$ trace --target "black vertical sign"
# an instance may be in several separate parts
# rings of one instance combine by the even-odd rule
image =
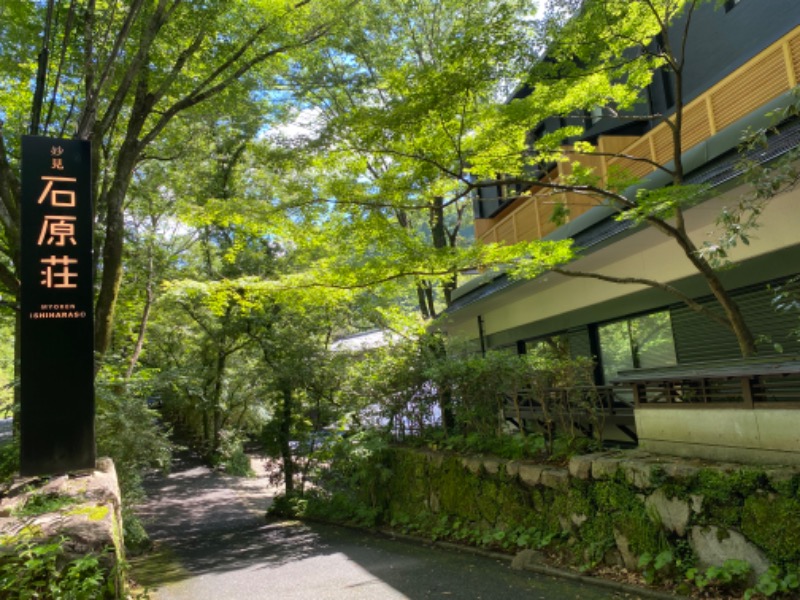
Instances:
[[[29,475],[62,473],[95,467],[93,360],[93,321],[91,167],[90,142],[26,136],[22,140],[21,275],[21,474]]]

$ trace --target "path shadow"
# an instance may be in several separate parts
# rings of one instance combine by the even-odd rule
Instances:
[[[206,467],[200,459],[188,453],[182,453],[174,458],[171,472],[166,475],[153,471],[143,481],[148,500],[136,507],[136,512],[154,544],[154,549],[145,556],[132,561],[142,585],[157,586],[209,573],[217,573],[251,567],[270,568],[328,553],[328,546],[312,528],[296,521],[266,520],[266,509],[279,490],[270,484],[266,476],[252,479],[229,476]]]
[[[424,598],[443,597],[518,600],[534,598],[551,600],[562,599],[604,600],[619,597],[609,590],[511,570],[507,561],[432,548],[329,525],[283,520],[266,521],[263,510],[254,510],[247,498],[259,484],[255,481],[231,477],[209,469],[190,457],[181,457],[170,476],[152,474],[144,483],[150,499],[137,510],[156,544],[156,551],[138,568],[147,575],[140,582],[154,588],[169,584],[190,585],[189,579],[219,581],[228,573],[236,573],[236,578],[257,581],[262,594],[253,598]],[[264,503],[278,491],[264,479],[260,494]],[[268,587],[277,585],[292,586],[290,596]],[[323,596],[302,595],[307,591],[325,589]]]

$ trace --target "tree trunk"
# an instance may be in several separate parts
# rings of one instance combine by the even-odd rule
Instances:
[[[202,422],[203,430],[202,451],[205,456],[207,444],[210,437],[210,425],[209,412],[206,406],[202,411]]]
[[[742,357],[748,357],[757,353],[755,338],[746,323],[740,308],[725,288],[714,269],[700,253],[693,241],[688,236],[685,225],[683,210],[678,206],[675,211],[675,227],[664,227],[659,223],[660,219],[651,220],[661,231],[674,238],[692,264],[705,279],[712,293],[724,312],[730,329],[736,337]],[[684,122],[684,90],[683,71],[685,55],[685,43],[688,30],[684,31],[680,56],[676,53],[671,45],[668,30],[663,29],[662,38],[673,71],[675,107],[674,119],[671,123],[667,120],[672,132],[673,167],[672,172],[673,185],[678,186],[684,185],[684,169],[682,157],[682,137]],[[687,26],[695,7],[693,2],[688,9]]]
[[[429,216],[433,245],[436,250],[447,248],[455,244],[455,235],[449,236],[445,225],[444,200],[442,197],[436,197],[431,207]],[[445,306],[449,306],[452,301],[452,293],[457,284],[457,280],[455,272],[452,277],[442,282],[442,292]]]
[[[433,318],[428,309],[428,304],[424,286],[419,282],[416,287],[417,295],[418,305],[422,318],[427,321]]]
[[[291,424],[293,412],[293,394],[291,389],[287,386],[282,391],[282,400],[280,417],[281,419],[279,433],[279,439],[280,449],[283,465],[285,492],[288,496],[294,492],[294,465],[290,443],[291,431]]]
[[[126,381],[130,379],[132,375],[142,351],[150,313],[154,301],[153,280],[153,260],[151,255],[149,262],[148,269],[148,279],[146,287],[146,296],[141,318],[137,334],[137,340],[129,362],[125,377]]]
[[[714,296],[717,301],[723,309],[730,324],[730,328],[736,337],[742,357],[746,358],[757,354],[757,347],[755,337],[746,322],[740,307],[725,288],[715,272],[706,263],[706,269],[703,273]]]
[[[211,452],[212,456],[216,454],[218,450],[222,418],[221,401],[223,389],[223,384],[226,367],[227,354],[223,349],[219,349],[217,353],[215,369],[215,379],[212,397],[213,403],[212,416],[213,414],[213,438],[211,441]]]
[[[105,236],[102,253],[102,272],[99,291],[95,308],[95,352],[97,359],[96,372],[103,357],[111,345],[115,307],[121,284],[124,236],[124,200],[137,162],[139,158],[140,148],[136,139],[144,123],[145,113],[137,111],[131,118],[127,138],[121,148],[115,170],[114,181],[102,200],[106,211],[105,224]]]

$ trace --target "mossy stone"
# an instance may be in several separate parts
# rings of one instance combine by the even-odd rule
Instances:
[[[101,505],[97,505],[95,506],[83,506],[69,511],[68,515],[85,515],[90,521],[103,521],[109,514],[109,507]]]
[[[750,540],[762,548],[771,560],[786,561],[797,561],[800,557],[800,500],[781,496],[761,494],[749,497],[745,502],[742,514],[742,533]]]

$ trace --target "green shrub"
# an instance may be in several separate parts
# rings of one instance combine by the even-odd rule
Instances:
[[[36,598],[50,598],[62,600],[93,600],[113,597],[113,580],[107,577],[96,556],[91,554],[64,562],[64,548],[67,538],[62,537],[57,540],[49,542],[38,542],[30,540],[19,540],[15,546],[13,553],[3,556],[0,562],[0,597],[9,600],[26,600]]]
[[[671,579],[674,575],[675,559],[672,550],[665,550],[656,555],[649,553],[644,553],[639,557],[638,566],[641,570],[646,582],[651,585],[657,581],[663,581]]]
[[[216,466],[221,468],[227,473],[234,476],[245,477],[250,477],[254,476],[249,456],[244,452],[243,445],[243,439],[241,435],[229,430],[222,430],[219,435],[219,444],[216,457],[214,462]]]
[[[9,482],[19,471],[19,449],[18,440],[14,439],[11,443],[0,445],[0,483]]]
[[[429,447],[435,450],[445,450],[462,454],[485,454],[512,460],[544,458],[545,440],[541,434],[486,434],[472,433],[465,435],[445,435],[441,430],[430,434],[427,439]]]
[[[306,516],[306,511],[308,504],[308,500],[296,493],[292,494],[282,494],[275,497],[272,502],[267,511],[267,516],[293,518]]]
[[[711,566],[704,570],[692,568],[686,572],[686,578],[700,590],[713,591],[720,593],[729,593],[743,588],[751,571],[750,565],[745,561],[734,559],[729,559],[721,566]]]
[[[152,548],[152,542],[141,521],[133,512],[129,506],[123,505],[122,510],[122,515],[124,538],[126,552],[130,555],[138,555],[143,553]]]
[[[747,590],[744,596],[745,600],[750,600],[753,598],[795,598],[800,587],[800,568],[795,565],[782,569],[773,564],[767,571],[760,576],[755,586]]]

